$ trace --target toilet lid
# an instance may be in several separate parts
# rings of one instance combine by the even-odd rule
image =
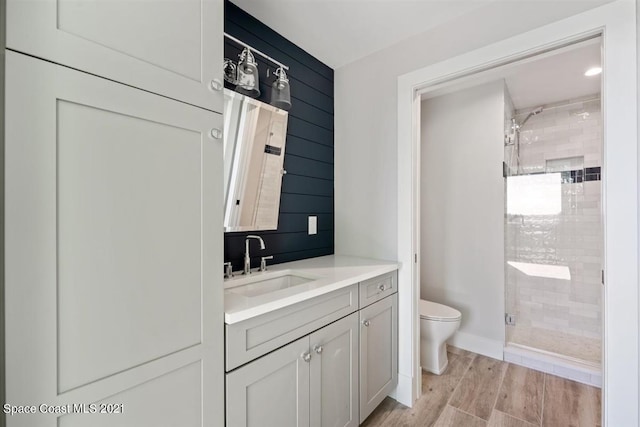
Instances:
[[[457,310],[447,306],[433,302],[424,300],[420,300],[419,307],[420,317],[427,319],[443,321],[453,321],[457,320],[461,318],[461,313]]]

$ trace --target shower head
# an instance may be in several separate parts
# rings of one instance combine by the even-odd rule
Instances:
[[[543,106],[539,106],[532,110],[526,117],[518,126],[518,130],[520,130],[524,125],[531,117],[541,113],[543,110]]]

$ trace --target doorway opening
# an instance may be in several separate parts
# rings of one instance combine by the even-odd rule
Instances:
[[[421,102],[421,215],[420,220],[421,240],[421,298],[457,308],[464,314],[461,327],[451,341],[459,347],[599,387],[601,383],[602,315],[601,275],[602,263],[601,179],[605,176],[602,165],[601,76],[591,70],[601,68],[601,37],[595,37],[492,70],[492,81],[480,76],[480,85],[472,86],[473,80],[424,93]]]
[[[558,49],[567,48],[595,37],[602,37],[602,55],[603,69],[601,106],[603,129],[603,153],[600,179],[602,186],[603,271],[602,328],[604,337],[602,354],[603,422],[609,426],[638,420],[638,337],[636,327],[638,323],[638,172],[635,20],[635,6],[624,2],[615,2],[520,35],[398,77],[398,251],[401,264],[399,283],[407,282],[407,292],[401,298],[400,306],[411,307],[410,319],[400,318],[400,324],[411,324],[414,399],[420,394],[419,355],[419,317],[417,308],[420,292],[421,263],[413,260],[421,258],[420,234],[420,139],[421,97],[428,93],[451,91],[452,83],[460,88],[476,86],[481,83],[493,81],[496,70],[525,62]],[[497,343],[484,340],[479,345],[489,344],[484,349],[504,349],[505,340]],[[504,293],[493,297],[501,299],[500,306],[505,308]],[[505,331],[505,316],[496,320]],[[458,126],[465,125],[461,117]]]

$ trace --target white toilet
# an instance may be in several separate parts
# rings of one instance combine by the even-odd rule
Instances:
[[[444,305],[424,300],[419,300],[421,348],[420,357],[422,369],[429,372],[439,375],[447,369],[448,361],[446,347],[446,341],[458,330],[461,320],[461,313],[457,310]]]

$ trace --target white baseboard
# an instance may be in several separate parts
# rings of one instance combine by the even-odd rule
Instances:
[[[394,399],[400,403],[408,407],[412,407],[415,399],[414,399],[412,391],[414,389],[413,380],[411,377],[402,374],[398,374],[398,384],[396,388],[389,396]]]
[[[449,339],[447,343],[458,348],[469,351],[499,360],[503,360],[504,354],[503,356],[504,342],[502,341],[494,340],[465,332],[457,331],[451,339]]]

